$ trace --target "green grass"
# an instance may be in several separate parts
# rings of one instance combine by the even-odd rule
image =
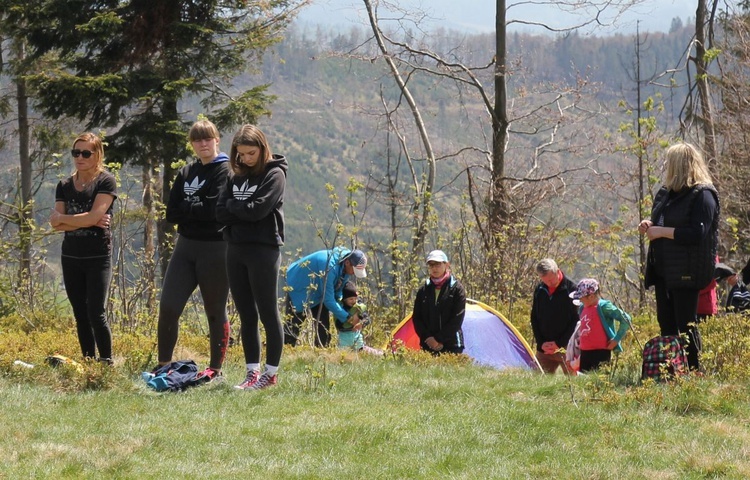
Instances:
[[[0,422],[1,478],[253,478],[276,479],[305,478],[358,479],[443,478],[471,479],[492,478],[639,479],[750,478],[750,390],[747,384],[721,383],[707,376],[666,385],[614,386],[606,376],[575,378],[493,370],[422,355],[380,358],[301,349],[284,351],[279,386],[258,392],[243,392],[232,389],[244,375],[239,348],[234,347],[229,356],[226,381],[175,394],[151,392],[123,362],[108,373],[99,366],[87,366],[88,376],[104,375],[106,388],[88,388],[66,391],[60,377],[73,374],[43,366],[20,372],[5,364],[0,382],[0,400],[4,420]]]

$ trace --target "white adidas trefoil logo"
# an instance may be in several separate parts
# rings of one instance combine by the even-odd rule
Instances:
[[[185,182],[184,186],[184,190],[185,194],[189,197],[194,195],[204,184],[205,180],[200,181],[196,175],[192,182]]]
[[[239,187],[233,184],[233,198],[240,200],[246,200],[252,196],[257,189],[257,185],[248,186],[248,182],[246,181]]]

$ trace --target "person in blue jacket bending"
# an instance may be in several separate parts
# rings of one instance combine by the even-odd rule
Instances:
[[[317,251],[294,262],[287,268],[286,279],[288,290],[286,301],[287,319],[284,332],[284,344],[296,346],[301,326],[305,318],[305,311],[309,308],[315,323],[315,346],[327,348],[331,340],[330,327],[330,314],[343,323],[350,319],[350,314],[342,307],[340,301],[344,284],[353,279],[366,278],[367,257],[360,249],[351,250],[341,247],[336,247],[332,249]]]

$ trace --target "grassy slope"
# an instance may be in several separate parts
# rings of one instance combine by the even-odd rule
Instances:
[[[437,362],[419,356],[402,359],[357,358],[302,349],[285,354],[280,386],[261,392],[236,392],[232,387],[242,376],[240,362],[232,360],[227,381],[179,394],[157,394],[147,390],[137,379],[123,378],[118,389],[80,393],[63,393],[10,377],[0,378],[0,395],[5,421],[0,422],[0,444],[4,453],[0,478],[425,478],[437,476],[443,478],[750,478],[750,432],[748,428],[747,385],[720,385],[708,379],[695,379],[677,386],[651,386],[616,389],[592,376],[575,378],[572,393],[566,377],[503,372],[450,362]]]

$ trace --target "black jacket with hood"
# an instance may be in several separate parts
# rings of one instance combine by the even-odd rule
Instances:
[[[221,153],[212,162],[205,165],[199,159],[183,167],[177,172],[174,183],[171,189],[166,209],[166,218],[168,222],[177,224],[180,235],[193,240],[214,241],[222,241],[221,229],[223,225],[216,220],[215,207],[229,176],[229,166],[227,154]]]
[[[217,220],[226,226],[223,230],[224,239],[230,243],[252,243],[281,246],[285,243],[283,204],[288,163],[284,156],[274,154],[268,163],[264,172],[258,175],[231,175],[225,188],[217,204],[216,211]]]

